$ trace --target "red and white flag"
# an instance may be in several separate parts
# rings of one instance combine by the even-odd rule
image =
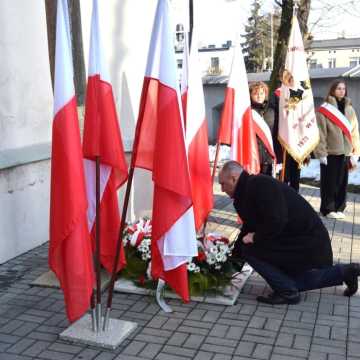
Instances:
[[[72,322],[78,319],[88,310],[94,281],[92,254],[87,222],[87,204],[83,164],[76,100],[73,81],[73,71],[67,0],[58,0],[57,7],[55,66],[54,91],[54,115],[52,135],[51,178],[50,227],[49,265],[56,275],[63,290],[68,319]]]
[[[244,61],[240,46],[235,44],[232,65],[225,97],[224,105],[222,113],[218,135],[218,143],[222,144],[226,144],[231,146],[230,156],[232,160],[239,162],[246,171],[251,174],[256,174],[260,172],[260,165],[258,149],[251,108],[250,95],[249,96],[247,75]]]
[[[196,28],[193,32],[191,52],[189,57],[187,49],[187,41],[183,51],[188,57],[184,56],[182,78],[182,100],[185,105],[184,115],[186,127],[186,144],[187,148],[191,183],[193,204],[196,230],[199,231],[205,222],[213,207],[213,196],[212,181],[210,167],[208,145],[208,131],[205,110],[204,95],[198,53],[196,34]]]
[[[185,144],[180,95],[178,83],[172,29],[169,17],[169,5],[168,0],[159,0],[157,5],[141,99],[139,113],[134,142],[133,159],[135,166],[152,171],[154,190],[152,218],[152,276],[156,279],[161,278],[169,284],[185,301],[189,300],[188,276],[187,271],[187,260],[197,254],[196,238],[189,171]]]
[[[100,261],[108,272],[112,272],[120,226],[120,218],[118,204],[117,190],[127,180],[128,174],[116,109],[112,87],[105,63],[101,39],[101,35],[98,0],[93,0],[91,27],[89,65],[85,115],[83,144],[84,164],[87,188],[88,204],[88,225],[92,236],[94,249],[95,239],[96,191],[95,162],[96,156],[100,157],[100,210],[101,214],[100,235],[101,239],[100,252]],[[121,248],[120,258],[116,269],[120,270],[125,264],[125,258],[123,248]]]
[[[293,15],[292,25],[282,79],[282,83],[279,102],[279,131],[278,138],[281,144],[294,160],[301,164],[315,148],[319,141],[319,133],[315,114],[313,96],[309,76],[306,58],[307,58],[304,48],[303,41],[297,17]]]

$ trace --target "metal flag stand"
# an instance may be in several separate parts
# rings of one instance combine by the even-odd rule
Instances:
[[[95,155],[95,182],[96,204],[95,233],[95,246],[94,263],[96,278],[96,291],[93,290],[91,298],[91,315],[87,314],[72,324],[63,332],[59,336],[61,339],[77,343],[84,343],[90,345],[114,349],[137,327],[137,323],[115,319],[109,319],[109,314],[107,311],[103,327],[102,324],[101,284],[101,258],[100,254],[101,250],[101,204],[100,200],[101,194],[100,184],[101,170],[99,149],[96,157]],[[123,217],[120,228],[119,239],[117,246],[116,258],[114,262],[114,267],[112,281],[115,277],[119,258],[123,227],[124,227],[124,210]],[[98,19],[98,0],[93,0],[93,9],[92,22],[95,17],[95,23]],[[100,77],[96,79],[95,90],[95,98],[98,99],[98,89]],[[98,100],[95,103],[95,112],[97,117],[100,117],[98,105]]]

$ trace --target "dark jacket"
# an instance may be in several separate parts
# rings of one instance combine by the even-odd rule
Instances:
[[[273,132],[274,118],[274,110],[271,108],[267,108],[267,103],[261,104],[259,104],[252,102],[251,105],[252,110],[254,110],[259,113],[260,116],[264,119],[265,123],[269,126],[271,133]],[[271,156],[267,150],[265,146],[258,136],[257,137],[257,142],[259,153],[259,160],[261,165],[268,164],[272,164],[273,160]]]
[[[236,242],[234,252],[235,257],[241,254],[246,261],[246,256],[253,256],[269,263],[281,269],[288,274],[296,274],[310,269],[331,266],[333,261],[332,249],[328,232],[318,215],[307,201],[288,186],[270,177],[262,175],[249,175],[243,171],[238,181],[234,195],[234,206],[238,214],[243,221],[241,232]],[[254,243],[246,245],[242,243],[242,239],[248,232],[254,232]]]
[[[273,142],[274,150],[276,157],[277,163],[283,163],[283,149],[278,139],[279,119],[279,96],[274,93],[270,98],[268,108],[272,109],[274,116],[274,120],[272,130]]]

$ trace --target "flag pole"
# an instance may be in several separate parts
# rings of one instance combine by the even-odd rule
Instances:
[[[286,166],[287,152],[285,148],[283,148],[283,164],[281,172],[281,182],[284,182],[285,180]]]
[[[193,30],[193,17],[194,19],[193,12],[193,0],[189,0],[189,51],[191,51],[192,36]]]
[[[99,332],[101,331],[101,317],[102,313],[101,298],[101,277],[100,272],[101,272],[100,249],[101,244],[100,233],[101,220],[100,215],[101,211],[100,210],[100,156],[96,156],[96,224],[95,222],[96,230],[95,236],[96,240],[95,262],[96,270],[96,331]]]
[[[218,142],[216,146],[216,150],[214,162],[212,172],[212,174],[211,181],[213,187],[214,183],[216,171],[218,160],[220,147],[220,143]],[[209,216],[208,214],[204,223],[202,231],[203,233],[204,238],[205,238],[206,228],[208,221]]]
[[[119,260],[123,234],[125,227],[126,216],[129,202],[133,178],[134,175],[135,163],[137,155],[137,151],[140,131],[142,123],[138,121],[136,127],[131,159],[129,173],[125,195],[124,202],[121,219],[118,239],[116,247],[115,259],[114,260],[112,273],[108,291],[107,306],[104,319],[103,325],[103,329],[105,332],[108,328],[112,303],[114,287],[116,279],[117,273],[117,265]],[[139,119],[141,118],[140,116],[144,109],[140,107],[140,111]]]

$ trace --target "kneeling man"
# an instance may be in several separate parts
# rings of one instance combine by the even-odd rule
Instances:
[[[341,264],[333,265],[333,257],[329,234],[318,215],[306,200],[287,185],[266,175],[248,175],[236,161],[229,161],[223,167],[219,175],[219,181],[222,191],[234,199],[234,206],[243,223],[242,228],[233,250],[233,259],[241,258],[250,264],[267,282],[274,291],[268,297],[258,296],[257,301],[272,304],[297,304],[300,300],[299,292],[309,290],[339,285],[344,283],[348,286],[344,292],[344,296],[352,296],[358,290],[358,277],[360,273],[360,264]]]

